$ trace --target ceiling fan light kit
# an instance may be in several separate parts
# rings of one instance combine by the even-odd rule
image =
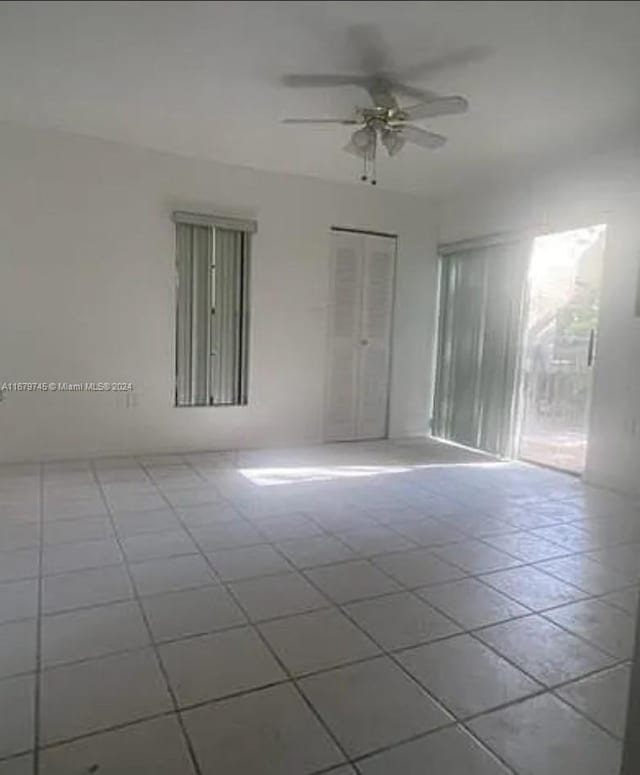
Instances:
[[[391,158],[399,153],[407,142],[429,149],[436,149],[445,144],[447,138],[407,122],[445,115],[465,113],[468,108],[467,100],[460,96],[442,97],[402,83],[387,75],[364,76],[330,75],[294,75],[285,77],[284,83],[295,88],[327,87],[354,85],[365,88],[373,104],[370,108],[357,107],[352,118],[319,118],[283,119],[286,124],[332,124],[361,127],[354,131],[344,150],[361,158],[363,162],[362,181],[376,185],[376,159],[378,146],[382,145]],[[409,94],[416,98],[422,97],[423,101],[409,106],[400,106],[395,94]]]

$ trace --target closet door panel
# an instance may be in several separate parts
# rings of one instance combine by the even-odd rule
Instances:
[[[390,353],[390,339],[392,318],[395,258],[395,239],[370,235],[364,237],[364,253],[361,303],[358,375],[358,392],[356,426],[356,437],[360,439],[382,438],[387,435]]]
[[[356,437],[358,380],[358,354],[360,337],[363,257],[363,237],[350,233],[333,233],[332,244],[329,317],[325,427],[325,439],[329,441],[349,440]]]

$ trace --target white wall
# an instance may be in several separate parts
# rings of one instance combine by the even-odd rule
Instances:
[[[390,433],[396,437],[426,432],[430,401],[436,282],[435,231],[424,200],[353,184],[336,184],[194,160],[81,137],[0,125],[0,381],[122,381],[135,383],[135,407],[126,407],[124,395],[94,394],[6,393],[0,405],[0,461],[108,454],[230,448],[316,442],[322,437],[326,313],[330,227],[336,225],[398,233],[399,247],[393,345]],[[174,234],[170,214],[174,208],[255,217],[260,225],[253,244],[249,397],[248,407],[174,409]]]
[[[538,178],[523,180],[521,184],[490,194],[485,191],[471,193],[442,204],[439,216],[439,241],[450,241],[504,230],[532,228],[539,232],[566,229],[582,225],[605,222],[609,224],[604,265],[598,347],[595,365],[589,447],[585,479],[595,484],[640,495],[640,318],[633,316],[640,260],[640,155],[631,152],[586,160],[581,165]]]

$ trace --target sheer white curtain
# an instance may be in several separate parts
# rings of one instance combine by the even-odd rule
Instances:
[[[460,247],[446,252],[441,263],[440,318],[433,432],[437,436],[503,456],[513,454],[527,273],[531,244],[528,239],[515,242]]]

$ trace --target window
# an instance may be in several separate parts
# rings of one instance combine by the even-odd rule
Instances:
[[[247,403],[249,257],[251,233],[256,229],[255,222],[177,212],[173,216],[176,227],[177,310],[176,319],[176,406],[218,406],[243,405]]]

